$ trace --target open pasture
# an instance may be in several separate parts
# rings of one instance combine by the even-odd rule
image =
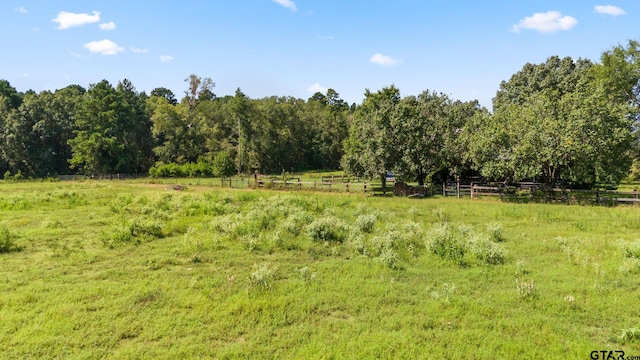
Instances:
[[[502,203],[492,199],[477,200],[381,198],[356,194],[214,189],[190,185],[183,191],[170,190],[166,185],[120,182],[87,181],[63,183],[0,183],[0,343],[0,359],[47,358],[333,358],[588,358],[593,350],[623,350],[628,355],[640,355],[640,209],[632,207],[606,207]]]

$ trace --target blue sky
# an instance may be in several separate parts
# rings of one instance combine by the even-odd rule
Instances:
[[[0,79],[6,79],[20,91],[56,89],[72,84],[86,87],[105,78],[113,84],[127,77],[141,91],[149,92],[156,87],[168,87],[181,99],[186,86],[184,79],[190,74],[212,78],[216,84],[214,91],[218,96],[232,95],[238,86],[252,99],[275,95],[308,98],[317,90],[335,89],[345,101],[360,103],[366,88],[374,91],[394,83],[404,96],[434,90],[464,101],[476,99],[489,108],[501,81],[507,80],[527,63],[540,63],[553,55],[588,58],[597,61],[602,52],[630,39],[640,39],[640,2],[636,0],[596,1],[574,0],[560,1],[530,0],[491,1],[463,0],[383,0],[349,1],[327,0],[196,0],[166,1],[4,0],[0,4],[0,31],[3,51],[0,57]]]

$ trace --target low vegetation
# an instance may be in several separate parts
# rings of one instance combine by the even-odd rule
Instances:
[[[365,195],[254,190],[223,190],[190,185],[178,191],[161,184],[88,181],[45,183],[0,183],[0,344],[0,358],[394,358],[587,358],[593,350],[623,350],[629,355],[640,354],[637,275],[640,271],[640,224],[637,207],[587,207],[540,204],[517,204],[486,200],[379,198]]]

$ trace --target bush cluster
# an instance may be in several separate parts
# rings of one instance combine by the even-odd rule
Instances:
[[[426,247],[430,252],[443,258],[451,260],[461,266],[466,266],[469,262],[468,255],[471,255],[477,263],[487,265],[498,265],[505,263],[506,249],[496,242],[503,241],[501,224],[493,224],[487,227],[488,234],[476,233],[473,228],[467,225],[462,225],[456,228],[445,222],[437,224],[427,233]]]

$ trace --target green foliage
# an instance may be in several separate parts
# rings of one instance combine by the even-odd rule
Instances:
[[[225,151],[221,151],[216,154],[213,161],[213,172],[214,176],[219,177],[227,177],[233,175],[235,172],[235,166],[234,162],[229,153]]]
[[[482,236],[479,236],[470,241],[469,246],[469,251],[480,263],[488,265],[499,265],[505,263],[506,250],[501,245],[497,244],[491,240]]]
[[[638,328],[626,328],[628,329],[623,329],[621,334],[620,337],[620,341],[624,344],[635,343],[640,342],[640,329]]]
[[[271,268],[268,264],[264,264],[260,266],[253,265],[255,270],[249,275],[249,290],[264,291],[273,291],[273,284],[276,268]]]
[[[625,242],[621,242],[620,246],[622,253],[625,258],[631,258],[640,259],[640,240],[633,240],[635,241]]]
[[[527,64],[507,82],[502,82],[494,103],[494,115],[479,116],[470,121],[463,133],[469,148],[468,158],[485,177],[501,181],[518,181],[526,179],[536,179],[550,186],[561,184],[568,185],[593,186],[598,183],[616,184],[627,175],[631,162],[630,153],[632,124],[628,104],[611,102],[603,84],[594,73],[594,65],[586,60],[574,61],[570,58],[561,59],[553,55],[546,63],[537,65]]]
[[[355,226],[358,231],[365,233],[371,233],[377,221],[377,214],[362,214],[358,215],[355,221]]]
[[[113,248],[120,245],[133,244],[139,244],[142,242],[164,237],[163,229],[163,225],[161,221],[156,219],[142,218],[137,218],[128,221],[124,224],[115,226],[109,231],[102,233],[101,238],[104,245],[110,248]]]
[[[14,252],[22,250],[22,248],[15,243],[16,236],[11,232],[9,230],[6,226],[0,224],[0,254]]]
[[[340,219],[331,216],[327,217],[321,217],[314,220],[306,227],[306,233],[308,237],[315,241],[326,242],[343,242],[345,238],[346,227]]]
[[[468,249],[466,241],[453,229],[451,225],[445,223],[436,225],[427,233],[427,245],[426,245],[430,252],[443,258],[451,260],[457,264],[463,266],[467,264],[465,257]]]
[[[491,222],[486,225],[486,227],[487,233],[489,237],[489,239],[495,242],[500,242],[504,240],[503,235],[503,228],[502,224],[495,222]]]

